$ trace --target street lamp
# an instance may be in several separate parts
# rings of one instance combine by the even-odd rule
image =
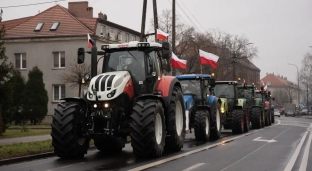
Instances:
[[[300,100],[300,96],[299,89],[300,91],[299,86],[299,73],[297,65],[288,63],[288,65],[292,65],[296,67],[297,69],[298,85],[298,105],[299,107]]]

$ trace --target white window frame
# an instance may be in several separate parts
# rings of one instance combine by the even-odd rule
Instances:
[[[116,35],[115,30],[116,29],[111,28],[109,32],[110,34],[110,39],[111,37],[113,41],[114,40]]]
[[[15,53],[15,67],[16,69],[27,69],[27,62],[26,55],[27,57],[26,53],[20,53]],[[16,66],[16,55],[18,55],[19,54],[20,58],[19,64],[20,62],[20,67],[18,68]],[[26,65],[25,68],[23,68],[23,64],[22,66],[23,62],[23,57],[24,57],[26,61]],[[25,56],[22,55],[25,54]]]
[[[129,34],[127,32],[125,35],[125,42],[128,43],[129,41]]]
[[[131,41],[136,41],[136,36],[132,35],[132,37]]]
[[[101,27],[101,33],[100,33],[103,37],[106,33],[106,28],[103,24]]]
[[[271,85],[271,81],[268,81],[267,83],[266,81],[266,85]]]
[[[66,60],[65,51],[56,51],[54,52],[53,53],[53,68],[65,68],[66,66]],[[58,67],[55,67],[54,60],[54,56],[55,58],[54,53],[58,53],[58,57],[59,65]],[[65,63],[65,67],[61,67],[61,53],[64,53]]]
[[[122,33],[123,32],[119,31],[117,33],[117,39],[118,41],[122,41]]]
[[[52,88],[53,90],[52,91],[53,95],[52,93],[53,101],[62,101],[60,99],[67,97],[66,96],[66,89],[65,84],[54,84],[53,86],[52,84]],[[59,87],[59,94],[58,92],[59,96],[59,99],[55,99],[55,95],[54,91],[55,93],[55,88],[56,86]],[[62,97],[62,87],[64,87],[64,91],[65,91],[64,97]]]

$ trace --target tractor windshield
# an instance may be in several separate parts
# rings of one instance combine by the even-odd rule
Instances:
[[[262,97],[261,93],[256,93],[256,98],[262,98]]]
[[[200,84],[199,80],[182,80],[180,81],[182,86],[183,92],[185,94],[192,94],[197,95],[198,98],[201,98],[200,89]]]
[[[145,76],[144,59],[145,53],[142,51],[132,50],[128,50],[130,51],[115,51],[107,53],[105,57],[104,56],[104,61],[103,72],[124,71],[129,71],[132,76],[138,81],[142,81],[145,80]]]
[[[247,89],[241,88],[242,89],[238,89],[237,95],[239,99],[240,98],[252,99],[253,96],[252,89]]]
[[[235,94],[233,93],[235,93],[234,89],[234,85],[222,84],[216,84],[214,90],[214,95],[220,98],[234,98]]]

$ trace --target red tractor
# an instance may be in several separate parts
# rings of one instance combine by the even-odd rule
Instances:
[[[95,43],[91,41],[93,45],[91,49],[91,62],[91,76],[86,75],[84,79],[89,83],[88,91],[83,98],[77,97],[69,97],[62,99],[64,102],[58,104],[53,116],[52,129],[52,142],[55,153],[61,158],[82,157],[87,153],[90,141],[92,138],[97,149],[106,152],[116,152],[121,151],[125,144],[128,135],[131,137],[131,144],[135,155],[141,157],[160,157],[166,148],[175,151],[179,151],[183,146],[185,135],[185,107],[180,83],[175,77],[162,75],[163,67],[161,60],[170,58],[169,42],[165,42],[161,44],[153,42],[132,42],[120,44],[105,44],[101,46],[102,51],[98,51]],[[84,48],[78,48],[78,64],[84,63],[85,53]],[[98,56],[102,56],[102,72],[97,76]]]

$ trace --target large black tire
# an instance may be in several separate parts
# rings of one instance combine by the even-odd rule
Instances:
[[[208,141],[210,137],[211,128],[210,125],[209,113],[208,111],[200,110],[195,113],[194,126],[195,137],[197,141]]]
[[[259,108],[252,108],[250,118],[253,130],[254,129],[258,129],[262,127],[261,118],[261,109]]]
[[[176,151],[180,151],[183,146],[185,138],[185,129],[186,125],[185,108],[184,103],[183,94],[180,88],[178,87],[174,87],[172,93],[172,95],[170,101],[169,114],[166,119],[168,119],[168,123],[169,127],[167,129],[167,134],[170,135],[166,137],[166,142],[165,147],[167,150]]]
[[[242,109],[234,109],[232,113],[232,133],[235,134],[239,134],[244,132],[244,114]]]
[[[220,106],[216,99],[210,106],[211,108],[211,113],[210,111],[211,117],[211,131],[210,138],[213,139],[219,139],[221,136],[222,122],[220,110]]]
[[[98,150],[102,151],[100,152],[111,153],[118,152],[122,151],[122,150],[125,146],[125,138],[119,137],[112,137],[108,139],[100,138],[95,138],[94,140],[94,144]]]
[[[164,150],[166,130],[165,125],[164,111],[162,103],[158,100],[152,99],[147,99],[145,100],[139,101],[135,103],[133,108],[133,112],[131,116],[132,119],[131,124],[132,129],[131,136],[131,145],[133,149],[134,154],[138,157],[159,157],[163,155]],[[157,139],[157,135],[161,135],[158,137]]]
[[[79,113],[80,109],[79,104],[80,103],[66,102],[58,105],[53,116],[53,120],[51,125],[52,129],[51,135],[52,137],[52,144],[54,147],[54,151],[56,155],[62,158],[70,158],[83,157],[87,152],[89,145],[90,140],[83,136],[81,121],[85,118],[80,117],[84,116]]]

